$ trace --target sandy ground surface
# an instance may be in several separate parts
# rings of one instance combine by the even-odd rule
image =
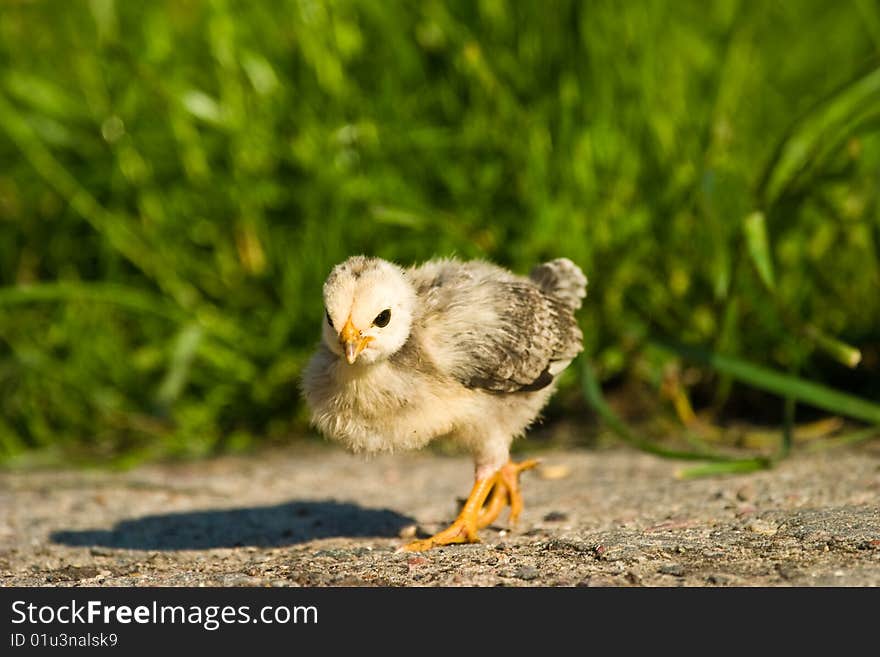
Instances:
[[[526,508],[518,528],[506,530],[506,511],[496,525],[481,532],[483,543],[442,548],[418,554],[395,552],[409,534],[435,531],[455,516],[457,500],[470,490],[472,466],[467,458],[418,453],[365,460],[331,448],[301,448],[184,464],[144,466],[127,472],[68,471],[0,473],[0,585],[53,586],[148,585],[343,586],[367,585],[514,586],[880,586],[880,445],[855,449],[797,454],[770,472],[682,481],[674,477],[681,464],[623,449],[604,451],[559,451],[542,454],[543,468],[523,475]]]

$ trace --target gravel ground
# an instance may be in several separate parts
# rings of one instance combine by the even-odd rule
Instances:
[[[880,586],[880,446],[871,444],[857,449],[797,454],[770,472],[684,481],[674,478],[681,464],[622,449],[603,451],[556,451],[543,454],[541,468],[522,476],[526,507],[518,529],[506,531],[506,511],[499,525],[482,531],[483,543],[447,547],[420,554],[396,553],[405,536],[435,531],[455,515],[457,500],[470,490],[472,468],[469,459],[421,453],[379,457],[368,461],[331,448],[301,448],[185,464],[149,465],[123,473],[79,470],[0,473],[0,585],[48,586],[241,586],[531,586]]]

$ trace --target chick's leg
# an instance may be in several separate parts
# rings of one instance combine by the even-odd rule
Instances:
[[[407,551],[423,551],[438,546],[459,543],[465,543],[478,542],[477,532],[480,512],[493,487],[499,480],[499,474],[496,473],[488,477],[477,479],[471,492],[456,520],[449,527],[429,538],[413,541],[400,549]]]

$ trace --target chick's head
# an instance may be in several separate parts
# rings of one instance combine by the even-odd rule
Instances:
[[[322,337],[329,349],[352,365],[373,363],[389,357],[401,348],[409,337],[415,305],[415,291],[401,268],[381,259],[355,256],[334,267],[324,285],[323,294],[326,313]]]

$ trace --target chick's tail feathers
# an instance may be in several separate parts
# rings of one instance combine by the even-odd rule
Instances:
[[[544,293],[552,295],[561,300],[573,310],[580,308],[582,304],[582,299],[586,297],[587,279],[580,268],[568,258],[558,258],[551,261],[535,266],[530,274],[530,279],[536,283]]]

